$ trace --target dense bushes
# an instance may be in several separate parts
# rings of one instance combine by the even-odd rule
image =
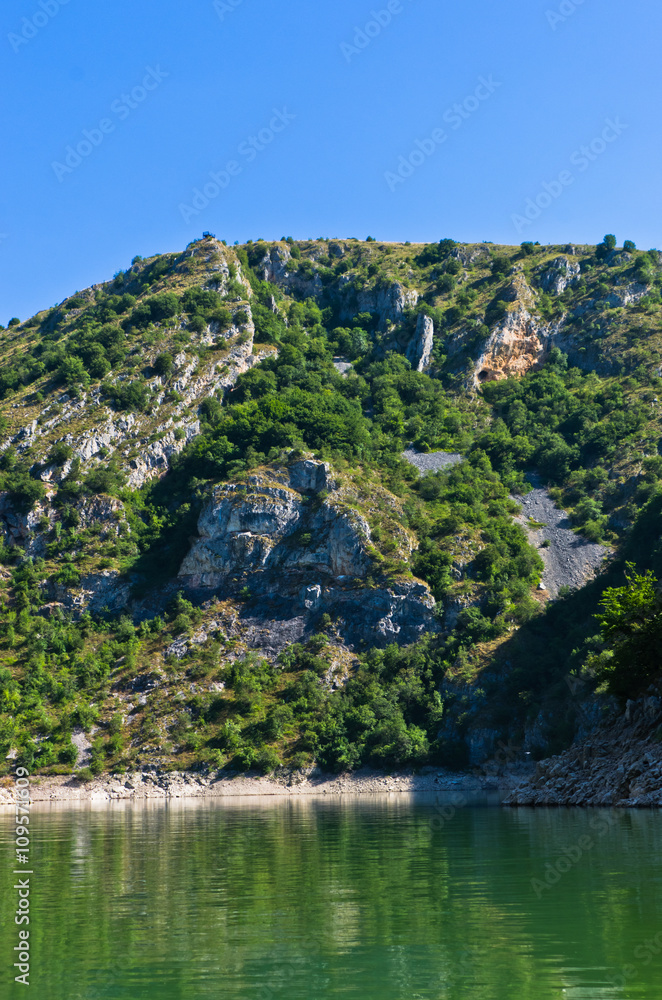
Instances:
[[[159,322],[176,316],[180,309],[180,299],[175,293],[165,292],[158,295],[153,296],[145,300],[135,307],[130,316],[125,322],[126,327],[144,328],[153,323]]]
[[[496,419],[491,429],[478,438],[477,446],[485,451],[506,482],[514,489],[521,488],[521,469],[536,469],[548,483],[566,488],[566,500],[577,508],[578,522],[589,526],[594,535],[604,528],[600,504],[590,495],[607,480],[604,464],[614,461],[628,439],[633,439],[647,423],[648,414],[643,402],[624,405],[623,391],[617,384],[600,378],[593,373],[583,374],[577,369],[568,369],[566,357],[555,349],[549,362],[541,372],[530,374],[519,380],[512,379],[483,386],[483,395],[494,408]]]
[[[625,586],[608,588],[601,598],[598,619],[603,640],[607,648],[606,652],[595,654],[588,660],[588,667],[594,669],[599,680],[605,683],[609,691],[623,700],[642,694],[651,682],[658,680],[661,672],[660,649],[662,642],[662,599],[658,583],[650,570],[639,574],[631,563],[627,570]]]

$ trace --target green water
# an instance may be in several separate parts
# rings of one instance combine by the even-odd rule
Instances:
[[[350,1000],[457,1000],[528,1000],[662,997],[662,817],[655,812],[513,811],[470,805],[440,813],[440,803],[393,797],[381,800],[213,803],[32,810],[31,995],[42,1000],[191,1000],[199,997],[259,1000],[340,997]],[[0,997],[23,996],[26,988],[12,982],[12,949],[16,941],[12,814],[1,811],[0,832],[5,869],[0,906],[2,933]],[[547,863],[556,865],[566,847],[573,853],[554,887],[533,889],[532,880],[544,880]]]

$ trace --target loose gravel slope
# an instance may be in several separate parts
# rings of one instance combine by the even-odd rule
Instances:
[[[545,489],[536,486],[526,497],[516,498],[522,509],[522,515],[517,519],[524,527],[532,545],[538,548],[545,566],[542,582],[545,589],[553,599],[557,597],[561,588],[565,586],[576,589],[582,586],[599,572],[610,550],[602,545],[590,542],[573,531],[567,514],[558,508]],[[546,525],[538,529],[532,522]],[[549,541],[549,546],[542,548],[543,541]]]

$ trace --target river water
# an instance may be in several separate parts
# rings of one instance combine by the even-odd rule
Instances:
[[[319,1000],[332,997],[347,1000],[552,1000],[662,997],[662,817],[653,811],[508,810],[456,796],[454,801],[392,797],[348,800],[256,800],[34,808],[31,819],[30,934],[32,995],[44,1000],[190,1000],[201,997],[228,1000]],[[0,905],[2,928],[0,997],[24,996],[24,986],[13,983],[12,950],[17,941],[13,814],[0,811],[0,836],[5,869]]]

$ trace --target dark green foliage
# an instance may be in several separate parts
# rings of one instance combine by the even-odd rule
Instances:
[[[63,441],[62,441],[55,444],[51,450],[48,460],[48,462],[59,466],[64,465],[66,461],[72,457],[73,449]]]
[[[225,306],[221,297],[218,293],[211,290],[207,290],[197,287],[186,290],[182,298],[182,307],[192,317],[202,317],[206,324],[216,320],[226,330],[231,324],[231,314]]]
[[[285,323],[280,314],[273,312],[269,307],[254,301],[251,308],[255,327],[255,341],[261,343],[279,343],[281,339],[285,334],[287,330]]]
[[[613,234],[605,235],[603,242],[596,247],[596,255],[599,260],[601,260],[608,256],[615,248],[617,243],[616,238]]]
[[[497,419],[492,429],[477,441],[507,481],[512,481],[516,469],[528,466],[539,470],[546,481],[560,485],[568,482],[572,471],[612,460],[623,443],[637,433],[646,422],[647,414],[643,404],[624,406],[622,394],[594,375],[567,368],[567,359],[556,349],[544,370],[517,380],[512,379],[483,386],[483,395],[494,408]]]
[[[174,366],[174,360],[172,354],[169,352],[164,352],[156,356],[154,361],[153,368],[158,375],[162,377],[167,377],[172,373]]]
[[[142,381],[135,380],[130,382],[121,382],[112,384],[104,383],[101,387],[103,394],[112,401],[116,408],[123,410],[146,412],[149,402],[149,391]]]
[[[180,311],[180,299],[175,293],[165,292],[147,299],[134,308],[129,319],[124,324],[139,328],[143,328],[155,323],[174,317]]]
[[[65,357],[62,361],[59,368],[58,373],[60,379],[69,390],[76,390],[79,386],[89,386],[90,376],[86,370],[81,359],[77,357]]]
[[[124,476],[116,471],[108,468],[99,467],[91,472],[85,479],[85,487],[90,493],[97,494],[116,494],[124,484],[125,480]]]
[[[45,487],[41,481],[31,478],[27,471],[21,470],[12,472],[11,476],[7,483],[9,487],[9,496],[12,502],[19,510],[27,511],[33,507],[35,503],[45,496]]]
[[[450,253],[457,245],[455,241],[450,239],[443,239],[437,244],[430,244],[415,258],[415,262],[418,266],[423,267],[438,263],[446,259]]]
[[[512,263],[509,257],[503,255],[493,256],[491,265],[492,275],[498,280],[508,276],[512,270]]]
[[[639,574],[633,565],[629,563],[625,586],[606,589],[601,599],[598,619],[603,639],[612,655],[594,656],[592,660],[600,680],[606,681],[609,690],[623,701],[643,693],[651,682],[659,678],[661,671],[660,649],[662,642],[662,599],[657,581],[650,570]]]

